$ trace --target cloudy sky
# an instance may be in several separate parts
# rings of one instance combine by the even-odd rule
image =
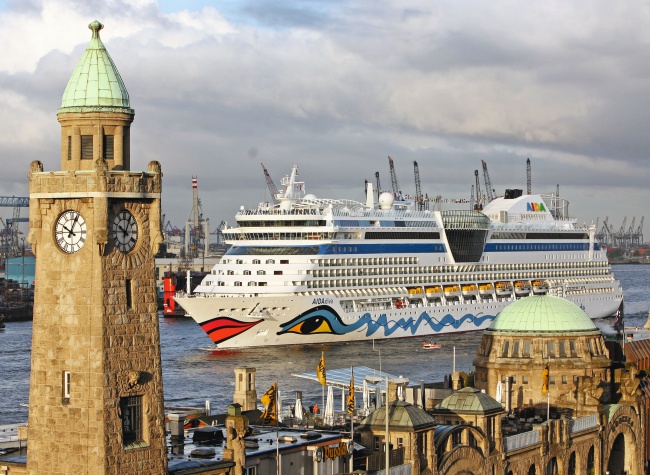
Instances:
[[[475,170],[486,160],[493,186],[499,195],[507,188],[526,188],[526,158],[531,158],[533,193],[551,193],[560,185],[560,195],[570,200],[570,213],[584,223],[609,218],[616,228],[646,214],[650,197],[650,4],[643,0],[613,1],[433,0],[309,0],[280,2],[268,0],[0,0],[0,196],[27,196],[27,171],[31,160],[42,160],[47,171],[60,169],[60,127],[55,117],[67,82],[91,37],[87,25],[95,19],[103,23],[102,39],[122,75],[136,113],[131,132],[132,170],[145,169],[149,160],[161,161],[164,173],[163,212],[171,223],[182,228],[192,209],[191,177],[198,176],[202,209],[214,230],[222,220],[231,222],[240,205],[253,206],[269,197],[260,162],[265,164],[277,186],[295,163],[309,191],[320,197],[363,200],[363,184],[379,171],[383,187],[391,185],[387,157],[393,157],[402,192],[414,194],[413,160],[418,162],[424,193],[452,199],[469,198]],[[0,216],[11,217],[10,208],[0,208]]]

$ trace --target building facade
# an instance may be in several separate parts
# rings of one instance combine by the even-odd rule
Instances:
[[[639,475],[645,473],[646,409],[641,397],[635,364],[610,360],[602,333],[579,307],[557,296],[532,296],[515,302],[502,311],[484,333],[475,361],[475,387],[466,387],[448,396],[427,413],[434,419],[432,461],[425,464],[413,457],[404,461],[411,464],[411,473],[481,475],[535,475],[618,474]],[[369,451],[369,458],[383,454],[382,444],[371,444],[386,431],[378,425],[361,424],[361,437]],[[411,412],[425,411],[412,405]],[[389,411],[397,407],[394,401],[389,406]]]

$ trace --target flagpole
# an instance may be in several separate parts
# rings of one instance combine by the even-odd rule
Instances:
[[[550,419],[550,367],[550,358],[548,354],[547,357],[547,365],[549,369],[548,374],[547,395],[547,421],[551,420]]]
[[[276,474],[281,475],[280,453],[279,452],[279,430],[278,423],[279,417],[278,404],[278,400],[277,395],[279,391],[277,388],[277,379],[276,382],[276,387],[275,408],[275,412],[276,416],[275,420],[276,424]]]
[[[354,431],[353,427],[354,409],[353,405],[352,413],[350,417],[351,428],[350,435],[351,440],[352,444],[351,445],[352,449],[349,455],[350,457],[350,464],[349,468],[350,472],[353,472],[353,462],[354,440]],[[351,386],[349,390],[352,392],[353,398],[353,404],[356,405],[354,399],[354,384],[353,367],[351,367]],[[348,401],[348,405],[351,403]]]
[[[321,411],[324,411],[325,407],[324,394],[324,385],[321,385],[322,400]],[[322,352],[321,361],[325,362],[324,361],[324,351]],[[323,421],[324,423],[324,420]]]

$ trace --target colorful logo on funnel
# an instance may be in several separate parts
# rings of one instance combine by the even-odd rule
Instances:
[[[536,212],[543,212],[547,211],[543,203],[529,203],[531,202],[527,203],[527,211]]]

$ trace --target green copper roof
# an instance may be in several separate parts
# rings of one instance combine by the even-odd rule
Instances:
[[[474,388],[468,387],[459,390],[442,400],[439,404],[435,406],[434,412],[452,413],[459,414],[488,414],[504,411],[503,406],[490,396]]]
[[[388,405],[389,423],[390,430],[397,429],[407,429],[418,430],[424,428],[435,426],[435,420],[423,410],[417,407],[403,401],[393,401]],[[374,426],[384,427],[386,420],[386,406],[384,405],[370,414],[360,422],[359,428],[376,427]]]
[[[63,95],[61,107],[58,111],[59,113],[72,112],[87,112],[102,111],[128,113],[132,114],[135,112],[130,108],[129,95],[117,69],[100,38],[99,31],[104,27],[100,22],[94,21],[87,26],[92,30],[92,38],[84,54],[78,63],[70,79]]]
[[[595,331],[597,327],[585,312],[575,304],[563,298],[550,295],[540,295],[523,298],[509,305],[496,316],[489,329],[493,331],[514,331],[518,332],[553,333],[580,331]]]

